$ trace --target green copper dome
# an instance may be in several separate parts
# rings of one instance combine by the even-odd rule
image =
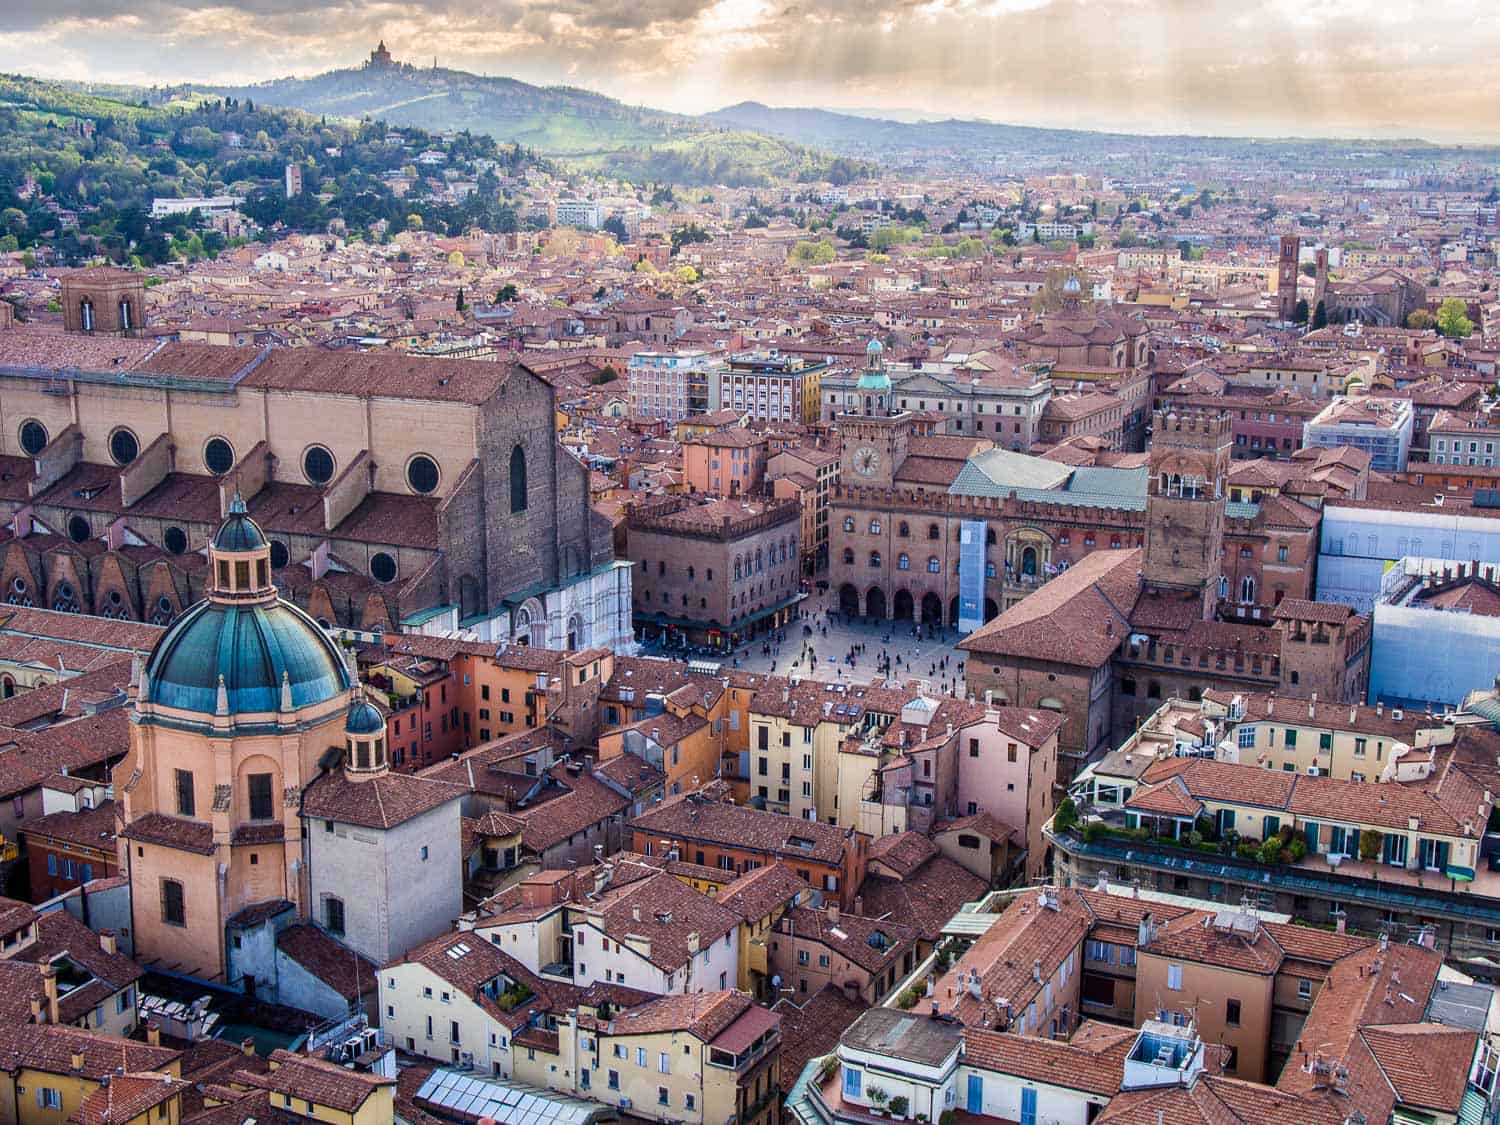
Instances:
[[[147,664],[147,702],[213,716],[217,712],[219,677],[223,677],[229,714],[276,712],[281,709],[283,678],[289,687],[293,709],[314,705],[349,691],[351,683],[345,663],[333,640],[303,611],[280,599],[252,604],[228,604],[211,600],[198,603],[171,625],[152,651]]]
[[[363,735],[382,733],[385,729],[385,718],[377,708],[366,700],[361,699],[351,704],[347,715],[345,727],[346,734]]]

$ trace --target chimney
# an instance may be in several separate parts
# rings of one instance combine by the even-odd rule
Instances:
[[[700,950],[701,944],[700,934],[696,931],[688,933],[686,941],[688,952],[690,956],[696,956]]]
[[[1037,958],[1033,960],[1032,972],[1033,978],[1037,983],[1041,983],[1042,979],[1041,966],[1041,960]]]
[[[865,909],[865,895],[854,895],[854,913],[858,914],[860,917],[864,917]]]
[[[49,962],[41,966],[41,971],[45,1001],[47,1009],[47,1022],[55,1025],[60,1023],[59,1010],[59,997],[57,981],[57,970],[55,964]]]
[[[74,1051],[70,1057],[70,1069],[75,1072],[82,1072],[85,1061],[85,1055],[80,1051]]]
[[[149,1047],[160,1047],[161,1033],[159,1024],[154,1020],[147,1020],[145,1027],[146,1040]],[[253,1051],[253,1040],[251,1040],[252,1044]]]
[[[117,938],[114,930],[103,930],[98,934],[100,946],[103,952],[107,954],[113,954],[117,953]]]
[[[830,901],[827,905],[826,912],[830,925],[838,925],[840,918],[840,908],[836,902]]]
[[[639,905],[632,906],[632,918],[634,922],[639,923],[641,920],[641,913]]]
[[[254,1038],[248,1036],[241,1040],[240,1047],[242,1054],[246,1056],[254,1056],[256,1052]]]
[[[1138,925],[1138,932],[1137,945],[1142,948],[1149,946],[1154,938],[1154,925],[1151,911],[1144,911]]]

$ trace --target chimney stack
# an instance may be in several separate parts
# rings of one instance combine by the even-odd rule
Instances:
[[[59,996],[57,980],[57,969],[55,963],[49,962],[41,966],[41,971],[45,1001],[47,1009],[47,1022],[55,1025],[60,1023],[59,1006]]]
[[[99,940],[102,951],[107,954],[115,954],[118,950],[116,933],[112,930],[104,930],[99,932]]]

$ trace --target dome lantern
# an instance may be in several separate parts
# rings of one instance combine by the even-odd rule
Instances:
[[[230,505],[228,514],[215,535],[210,547],[211,599],[222,602],[275,601],[276,589],[270,579],[270,544],[257,523],[249,516],[243,499],[237,492]]]

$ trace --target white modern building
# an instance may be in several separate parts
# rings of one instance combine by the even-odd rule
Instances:
[[[1401,559],[1385,573],[1373,610],[1373,631],[1369,699],[1395,707],[1458,707],[1469,692],[1490,686],[1500,672],[1500,563],[1410,557]]]
[[[1317,571],[1316,600],[1348,604],[1361,614],[1371,613],[1388,568],[1405,557],[1474,560],[1500,560],[1500,512],[1474,506],[1463,498],[1434,494],[1432,503],[1419,506],[1382,508],[1333,502],[1324,507]]]
[[[594,200],[571,198],[558,199],[555,205],[555,224],[559,226],[570,226],[593,230],[599,229],[607,218],[604,204]]]
[[[244,197],[229,195],[206,197],[154,198],[151,207],[151,218],[158,218],[188,214],[195,210],[205,217],[221,215],[236,211],[244,202]]]

